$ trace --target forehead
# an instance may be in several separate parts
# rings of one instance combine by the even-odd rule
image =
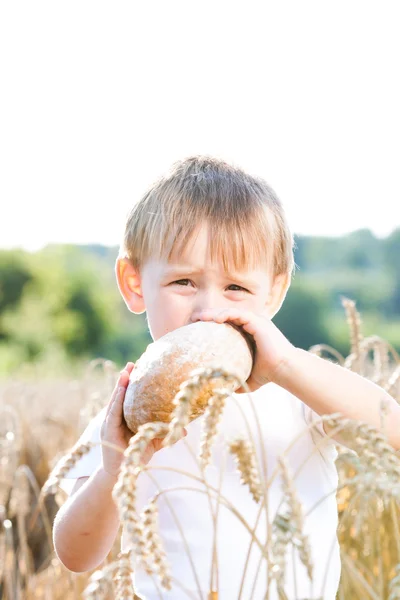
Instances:
[[[210,233],[207,227],[200,227],[187,241],[185,245],[181,245],[180,249],[174,248],[168,260],[162,261],[162,270],[165,276],[203,276],[208,275],[212,277],[222,276],[234,280],[245,280],[250,285],[257,287],[259,283],[269,277],[269,272],[266,264],[249,265],[246,260],[240,261],[236,261],[232,260],[232,252],[229,254],[224,251],[225,246],[222,243],[217,250],[213,252],[210,242]]]
[[[229,274],[242,275],[252,271],[259,271],[270,272],[272,266],[270,253],[266,252],[264,247],[260,252],[260,244],[252,243],[250,236],[238,240],[233,231],[229,231],[225,228],[215,228],[206,223],[200,225],[187,237],[182,237],[173,244],[167,260],[168,264],[176,266],[182,265],[186,267],[191,266],[196,269],[200,270],[206,266],[222,270]]]

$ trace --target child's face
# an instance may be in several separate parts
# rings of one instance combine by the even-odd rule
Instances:
[[[203,309],[234,307],[270,316],[268,302],[270,295],[271,278],[265,269],[229,274],[225,272],[221,262],[209,262],[208,249],[207,226],[202,226],[189,242],[181,256],[172,256],[170,262],[162,260],[150,260],[141,269],[141,289],[146,310],[151,336],[156,340],[167,333],[180,327],[191,323],[193,313]]]

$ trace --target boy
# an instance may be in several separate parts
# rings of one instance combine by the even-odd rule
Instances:
[[[146,311],[150,332],[154,340],[175,329],[198,320],[234,323],[253,335],[257,353],[248,382],[252,404],[247,395],[236,393],[227,401],[214,451],[214,462],[207,470],[208,482],[218,489],[221,482],[221,494],[238,509],[247,524],[256,529],[258,538],[265,543],[267,530],[282,501],[282,485],[272,477],[279,456],[288,449],[286,456],[305,515],[304,532],[308,537],[313,565],[312,583],[294,548],[286,553],[285,591],[289,599],[314,598],[335,599],[340,575],[340,559],[337,538],[335,446],[322,424],[309,431],[306,427],[319,415],[340,412],[346,417],[363,420],[379,428],[381,400],[386,399],[390,415],[387,420],[389,442],[398,449],[400,410],[395,400],[373,383],[345,369],[294,347],[271,321],[284,301],[294,267],[293,241],[280,200],[263,180],[218,159],[196,155],[176,164],[147,191],[128,217],[123,245],[116,266],[117,283],[129,310],[136,314]],[[201,433],[202,417],[188,425],[185,440],[179,440],[172,448],[161,448],[163,442],[156,440],[148,447],[144,461],[154,468],[152,480],[143,472],[138,479],[138,507],[142,507],[160,488],[169,492],[158,497],[160,531],[173,572],[173,591],[162,591],[162,598],[208,598],[211,587],[213,548],[218,562],[218,596],[219,600],[278,598],[275,580],[268,587],[266,566],[256,545],[250,549],[248,531],[228,509],[219,508],[215,538],[208,497],[197,490],[189,474],[201,476],[192,455],[184,450],[187,442],[197,454]],[[108,555],[120,525],[112,494],[123,455],[98,446],[68,474],[77,480],[70,498],[59,511],[54,524],[54,542],[59,558],[69,569],[78,572],[94,569]],[[224,454],[224,441],[246,430],[241,415],[246,416],[250,433],[266,460],[266,477],[271,483],[268,495],[268,519],[239,480],[232,457]],[[122,407],[132,362],[121,373],[108,407],[91,423],[81,439],[109,441],[126,449],[131,435],[124,422]],[[148,600],[160,597],[153,579],[138,567],[135,571],[137,593]],[[252,405],[256,411],[262,439],[258,439]],[[177,515],[182,529],[174,521]]]

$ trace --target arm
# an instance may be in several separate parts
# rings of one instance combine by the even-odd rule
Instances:
[[[249,390],[253,391],[269,382],[273,382],[286,389],[301,400],[320,415],[339,412],[346,418],[363,421],[379,430],[381,429],[380,414],[381,402],[385,401],[387,405],[386,430],[389,442],[396,450],[400,448],[400,407],[396,400],[380,387],[369,380],[340,366],[293,346],[271,320],[268,316],[255,314],[249,311],[233,308],[229,309],[214,309],[204,310],[192,315],[192,321],[198,320],[235,323],[253,336],[256,344],[256,353],[252,371],[247,383]],[[341,442],[339,434],[336,439]]]
[[[126,426],[123,415],[123,404],[130,374],[133,368],[133,363],[128,363],[126,369],[121,372],[111,398],[101,429],[101,441],[107,441],[121,448],[121,452],[102,445],[102,464],[89,478],[85,477],[78,479],[70,497],[59,511],[54,522],[53,537],[56,553],[63,564],[72,571],[82,572],[94,569],[104,560],[111,549],[119,529],[119,516],[117,507],[112,496],[113,488],[117,481],[123,457],[123,452],[128,446],[132,433]],[[148,445],[141,458],[143,464],[147,464],[155,453],[162,447],[163,439],[154,438]],[[185,429],[183,435],[187,434]]]
[[[395,449],[400,449],[400,407],[394,398],[373,382],[353,372],[301,349],[295,348],[281,362],[279,366],[274,372],[273,381],[290,392],[304,402],[320,415],[338,412],[351,419],[365,421],[380,431],[381,425],[381,416],[380,411],[382,400],[386,403],[388,412],[385,423],[389,442]]]
[[[123,403],[131,372],[134,366],[129,362],[125,369],[121,371],[109,403],[101,429],[101,442],[107,441],[121,448],[121,452],[102,446],[102,463],[91,476],[78,479],[70,497],[59,511],[54,522],[53,537],[56,552],[62,563],[71,571],[80,572],[91,570],[100,564],[111,549],[119,529],[119,517],[117,508],[112,496],[112,491],[117,479],[123,455],[132,434],[127,427],[123,418]],[[146,462],[151,459],[152,452],[149,451]]]
[[[81,572],[94,569],[106,558],[115,540],[119,526],[119,518],[117,508],[112,497],[112,490],[117,478],[110,475],[101,467],[94,472],[90,478],[82,478],[78,479],[71,496],[61,508],[57,514],[54,524],[53,535],[55,549],[60,560],[70,571]]]

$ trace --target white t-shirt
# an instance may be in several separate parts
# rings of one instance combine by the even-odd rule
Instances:
[[[295,488],[303,507],[304,531],[308,537],[313,565],[313,579],[311,583],[296,550],[290,545],[286,557],[285,591],[289,600],[335,599],[340,577],[340,551],[336,533],[338,522],[336,495],[338,477],[335,462],[337,451],[334,444],[325,434],[321,424],[308,431],[306,426],[319,417],[308,406],[279,386],[271,383],[248,395],[235,393],[227,401],[213,448],[213,461],[206,471],[207,482],[218,490],[221,475],[221,493],[252,529],[256,524],[260,505],[254,502],[247,486],[241,484],[234,458],[227,451],[226,442],[243,433],[253,439],[260,462],[262,453],[266,458],[267,480],[271,478],[277,465],[277,458],[293,443],[286,456],[290,471],[295,478]],[[214,532],[211,505],[215,514],[215,502],[199,490],[205,490],[205,485],[190,478],[190,474],[201,477],[200,469],[188,447],[198,456],[204,416],[188,424],[186,439],[156,453],[149,464],[156,485],[144,471],[138,479],[138,510],[142,509],[159,489],[169,490],[158,498],[160,534],[174,578],[190,591],[191,596],[175,585],[170,593],[162,589],[162,598],[177,600],[192,598],[207,600],[210,584]],[[248,530],[233,512],[220,502],[217,520],[218,599],[223,600],[238,599],[251,536]],[[260,562],[261,550],[253,543],[242,588],[241,600],[265,600],[267,573],[265,559]],[[101,447],[96,445],[68,474],[68,479],[90,476],[101,463]],[[148,600],[161,598],[152,580],[141,568],[134,565],[136,593]],[[282,498],[281,477],[273,478],[268,494],[268,522],[272,522],[278,508],[283,514],[287,508],[283,505],[279,508]],[[100,427],[105,415],[105,409],[94,418],[80,438],[80,442],[100,440]],[[267,541],[267,519],[263,509],[255,532],[262,545]],[[274,582],[269,595],[270,600],[279,599]],[[252,405],[257,415],[262,439],[261,443]],[[161,467],[183,470],[189,474],[181,474]],[[122,550],[126,546],[126,539],[122,536]],[[68,487],[64,479],[63,490]]]

